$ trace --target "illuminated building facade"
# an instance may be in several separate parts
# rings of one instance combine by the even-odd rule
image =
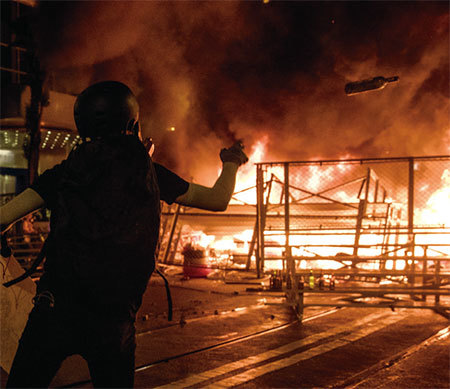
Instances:
[[[1,29],[1,106],[0,125],[1,129],[0,138],[0,173],[1,179],[0,192],[3,202],[26,188],[30,181],[30,154],[34,152],[37,157],[36,166],[38,174],[64,159],[78,140],[73,119],[73,105],[76,97],[70,95],[51,90],[51,82],[42,83],[42,98],[40,104],[41,113],[39,122],[40,140],[33,150],[30,150],[31,131],[30,126],[30,108],[34,86],[33,72],[36,73],[37,58],[33,43],[33,36],[28,24],[29,16],[36,4],[32,1],[9,1],[1,3],[2,18]]]

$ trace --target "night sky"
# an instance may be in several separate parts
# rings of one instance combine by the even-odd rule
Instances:
[[[243,139],[250,153],[257,141],[266,141],[264,161],[450,154],[449,97],[449,6],[447,2],[306,2],[300,1],[272,2],[154,2],[54,2],[41,2],[36,30],[43,62],[51,77],[53,89],[76,94],[93,82],[112,79],[127,83],[137,95],[141,105],[141,121],[145,135],[153,137],[157,146],[155,158],[182,174],[195,178],[209,169],[214,175],[218,165],[217,151],[237,138]],[[343,88],[347,82],[378,76],[400,76],[400,81],[381,90],[347,97]]]

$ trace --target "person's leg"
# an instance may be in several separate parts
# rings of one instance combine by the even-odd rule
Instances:
[[[30,314],[28,321],[20,340],[18,348],[9,375],[6,386],[8,388],[38,388],[48,387],[64,359],[67,355],[64,351],[64,342],[62,338],[61,327],[54,312],[50,308],[35,307]]]
[[[92,319],[94,325],[90,327],[90,332],[88,337],[89,343],[86,352],[82,355],[87,361],[91,377],[94,387],[101,388],[132,388],[134,384],[135,352],[136,345],[135,340],[135,329],[133,321],[119,322],[115,322],[111,320],[105,321],[101,320],[96,322]]]

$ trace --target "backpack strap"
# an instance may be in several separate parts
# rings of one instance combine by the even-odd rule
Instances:
[[[161,271],[160,270],[156,268],[156,272],[163,278],[165,285],[168,303],[168,321],[171,321],[173,312],[172,311],[172,300],[170,291],[170,287],[168,281]]]

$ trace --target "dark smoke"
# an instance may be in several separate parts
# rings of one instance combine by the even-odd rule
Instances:
[[[303,160],[313,158],[364,157],[448,154],[450,150],[449,117],[449,11],[447,2],[269,2],[147,2],[40,2],[39,39],[42,56],[53,77],[53,87],[65,92],[78,93],[92,82],[108,79],[120,80],[130,85],[140,100],[144,133],[153,137],[157,145],[156,158],[188,178],[215,174],[218,167],[218,150],[236,139],[243,139],[248,148],[264,135],[268,137],[266,160]],[[344,94],[344,83],[380,75],[400,77],[400,82],[383,90],[349,97]],[[176,132],[166,131],[173,126]]]

